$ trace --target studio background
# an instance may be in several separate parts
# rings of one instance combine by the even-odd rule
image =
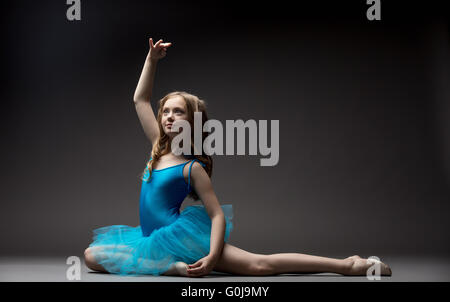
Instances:
[[[92,229],[112,224],[139,225],[140,174],[149,158],[151,145],[144,135],[133,104],[133,96],[148,49],[148,37],[174,43],[157,67],[152,104],[171,91],[180,90],[195,94],[207,102],[209,118],[221,120],[280,120],[280,161],[275,167],[260,167],[260,156],[214,156],[213,184],[220,203],[234,206],[234,228],[229,243],[256,253],[296,252],[327,256],[364,256],[448,254],[450,159],[450,64],[449,25],[440,6],[417,7],[398,2],[396,8],[383,0],[381,21],[367,21],[365,0],[344,4],[330,1],[296,7],[284,1],[268,6],[257,3],[148,1],[82,1],[81,21],[67,21],[65,1],[5,1],[2,22],[2,117],[0,243],[0,256],[31,255],[81,255],[92,239]]]

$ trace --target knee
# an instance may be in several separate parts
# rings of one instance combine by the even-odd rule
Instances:
[[[96,271],[104,272],[108,272],[101,264],[97,263],[97,261],[94,255],[94,254],[98,255],[98,248],[96,247],[90,247],[86,249],[85,248],[84,255],[85,265],[90,269]]]
[[[88,268],[93,269],[95,262],[94,257],[92,253],[92,248],[88,247],[84,252],[84,257],[85,263]]]
[[[84,256],[85,260],[90,258],[91,256],[91,248],[89,247],[85,249],[84,252]]]
[[[259,255],[261,256],[256,257],[252,264],[251,269],[252,273],[259,276],[270,275],[276,274],[272,263],[269,256],[267,255]]]

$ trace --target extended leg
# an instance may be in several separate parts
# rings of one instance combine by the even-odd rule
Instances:
[[[349,271],[350,265],[349,261],[346,259],[338,259],[318,256],[296,253],[281,253],[277,254],[267,255],[265,261],[273,274],[292,273],[319,273],[328,272],[341,274],[345,274]]]
[[[369,265],[366,264],[366,260],[358,256],[354,256],[343,259],[339,259],[324,257],[295,253],[285,253],[266,255],[251,253],[226,243],[225,243],[221,257],[215,267],[215,271],[239,275],[256,275],[260,276],[267,275],[273,275],[285,273],[319,273],[328,272],[346,275],[363,275]],[[382,274],[390,275],[387,265],[385,270],[382,269]]]

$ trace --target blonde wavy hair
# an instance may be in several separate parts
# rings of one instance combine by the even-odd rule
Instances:
[[[183,91],[176,91],[167,94],[163,98],[159,100],[159,106],[157,116],[157,120],[159,128],[159,136],[152,146],[151,157],[147,163],[146,167],[141,175],[141,180],[149,181],[151,177],[153,164],[157,162],[162,156],[171,152],[171,147],[169,143],[169,138],[164,131],[161,122],[164,104],[169,99],[175,96],[180,96],[184,99],[186,106],[188,119],[187,119],[191,126],[191,129],[194,129],[194,112],[202,112],[202,130],[205,123],[208,119],[206,111],[206,106],[205,101],[194,95]],[[191,131],[191,159],[195,158],[206,165],[204,168],[209,176],[210,178],[212,175],[213,162],[211,156],[207,155],[202,152],[202,155],[194,155],[194,131]],[[188,196],[196,200],[200,199],[199,198],[193,187],[191,192]],[[205,139],[208,133],[202,131],[202,142]],[[148,168],[149,174],[148,178],[144,180],[144,175]]]

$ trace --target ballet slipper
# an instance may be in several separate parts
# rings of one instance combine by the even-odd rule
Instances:
[[[368,259],[364,259],[356,255],[354,256],[348,257],[348,258],[351,262],[350,269],[347,275],[358,276],[368,275],[367,274],[367,270],[372,266],[375,264],[379,264],[380,266],[380,275],[383,276],[392,276],[392,271],[390,267],[381,261],[373,258]]]
[[[392,271],[390,267],[386,264],[379,260],[372,258],[366,260],[368,264],[369,262],[371,265],[375,263],[380,264],[380,270],[381,276],[392,276]]]

